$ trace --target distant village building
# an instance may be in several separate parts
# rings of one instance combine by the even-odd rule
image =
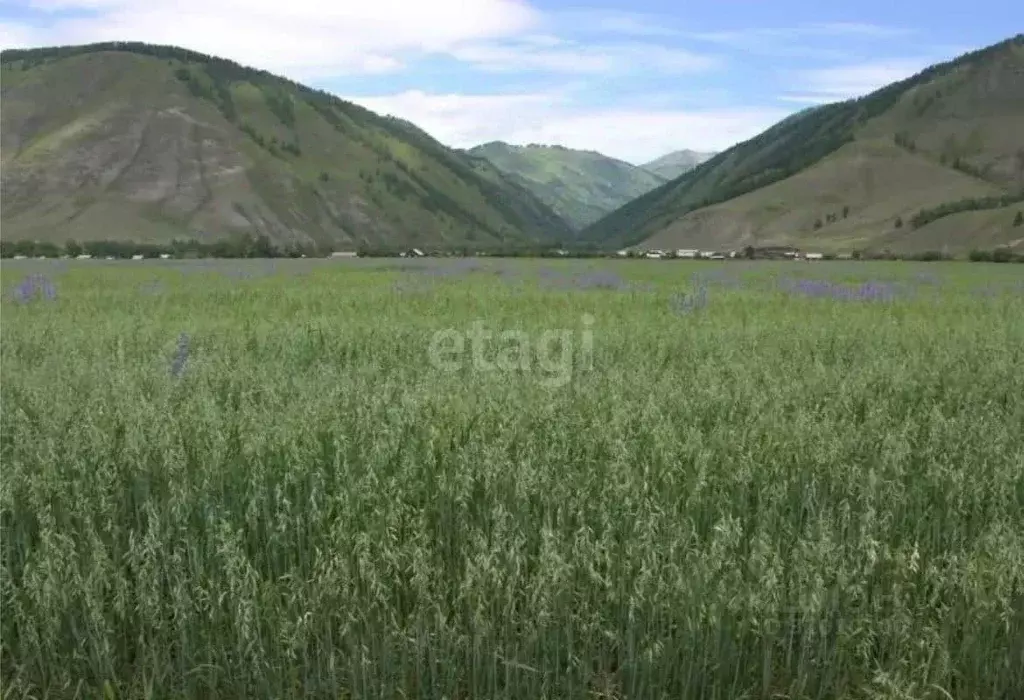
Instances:
[[[87,260],[92,258],[92,254],[81,254],[77,256],[76,255],[76,259],[81,260]]]
[[[810,253],[810,252],[805,254],[805,259],[809,261],[812,260],[822,260],[824,256],[822,253],[816,253],[818,252]]]
[[[141,254],[134,254],[131,259],[134,260],[141,260],[145,257]]]
[[[354,251],[335,251],[330,254],[330,258],[352,258],[357,257],[357,253]]]
[[[676,252],[676,258],[682,258],[693,259],[698,257],[700,253],[697,249],[678,249]]]

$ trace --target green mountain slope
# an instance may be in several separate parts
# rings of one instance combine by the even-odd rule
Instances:
[[[797,245],[825,250],[858,247],[914,250],[923,246],[962,250],[981,245],[1020,244],[1020,229],[1012,227],[1012,216],[995,217],[1006,224],[966,225],[986,217],[960,216],[965,226],[955,230],[932,221],[915,227],[911,222],[921,210],[955,213],[956,208],[985,207],[992,209],[1021,200],[1024,184],[1024,34],[935,67],[862,98],[808,110],[787,119],[758,136],[715,156],[689,173],[621,207],[582,233],[591,240],[662,247],[734,248],[749,245]]]
[[[484,168],[465,154],[447,148],[407,122],[389,118],[265,72],[174,47],[115,43],[6,52],[2,53],[2,144],[3,235],[6,239],[77,240],[113,239],[161,242],[184,235],[217,238],[234,233],[265,234],[277,243],[314,243],[327,247],[468,244],[564,239],[571,233],[566,223],[526,188]]]
[[[672,180],[688,172],[717,154],[713,152],[701,152],[685,149],[667,154],[640,166],[643,169],[653,173],[666,180]]]
[[[623,204],[664,183],[664,179],[637,166],[590,151],[580,151],[557,146],[515,146],[500,142],[492,142],[469,149],[470,155],[487,160],[495,167],[531,191],[574,227],[581,228],[592,223]]]

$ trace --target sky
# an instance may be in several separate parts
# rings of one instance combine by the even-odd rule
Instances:
[[[676,149],[721,150],[753,136],[793,112],[812,106],[862,95],[932,64],[1024,32],[1024,4],[1005,0],[929,0],[864,0],[841,3],[812,0],[707,0],[701,3],[669,0],[173,0],[0,0],[0,49],[120,40],[170,44],[228,58],[326,90],[378,112],[408,119],[450,146],[467,147],[490,141],[551,144],[597,151],[638,165]]]

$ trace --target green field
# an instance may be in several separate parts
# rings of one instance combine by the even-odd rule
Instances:
[[[1024,697],[1024,280],[1020,266],[955,263],[739,263],[627,261],[286,261],[4,262],[2,316],[0,691],[3,698],[353,698],[980,699]],[[431,361],[434,333],[476,323],[526,334],[519,370],[504,348],[476,346],[491,369],[474,360],[470,342],[452,370]],[[30,272],[47,274],[57,298],[18,302],[10,291]],[[570,355],[540,341],[557,328]]]

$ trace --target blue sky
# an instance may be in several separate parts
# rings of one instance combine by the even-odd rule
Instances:
[[[597,150],[638,164],[675,149],[718,150],[754,135],[796,109],[860,95],[935,63],[1024,31],[1024,11],[1016,3],[878,0],[828,4],[806,0],[721,0],[698,3],[664,0],[359,0],[289,0],[13,0],[0,0],[0,43],[3,47],[63,44],[120,39],[174,44],[226,57],[324,88],[378,111],[407,118],[450,145],[463,147],[495,139],[521,143],[552,143]]]

